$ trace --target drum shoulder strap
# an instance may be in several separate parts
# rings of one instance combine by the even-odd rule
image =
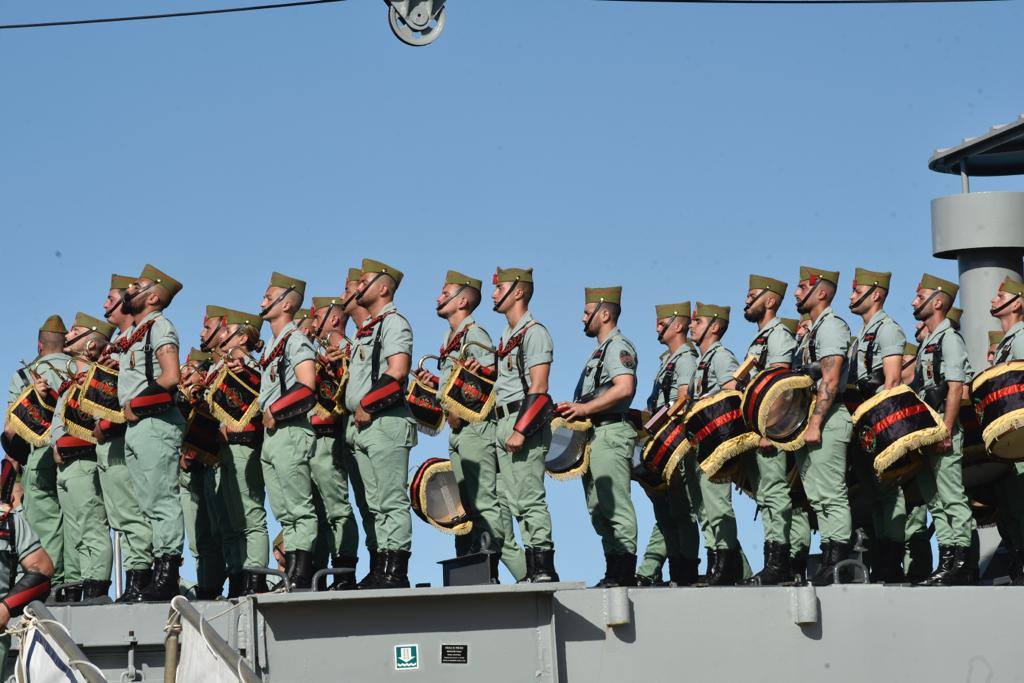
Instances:
[[[708,381],[713,359],[718,350],[717,346],[708,356],[706,359],[702,359],[701,365],[702,367],[702,374],[698,388],[697,396],[702,396],[708,391]]]
[[[1001,341],[996,350],[994,363],[998,364],[1007,361],[1012,351],[1012,341],[1019,332],[1019,329],[1018,331],[1004,337]]]
[[[153,356],[153,350],[151,345],[152,325],[146,330],[146,333],[143,350],[144,354],[145,374],[147,383],[153,383],[155,379],[154,377]]]

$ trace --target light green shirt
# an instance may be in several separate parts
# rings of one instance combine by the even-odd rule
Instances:
[[[1009,329],[1003,339],[996,348],[994,356],[994,363],[999,363],[1012,360],[1020,360],[1024,359],[1024,322],[1018,322]]]
[[[261,410],[265,410],[282,396],[282,382],[285,391],[291,390],[297,382],[295,368],[302,362],[315,360],[315,353],[311,342],[298,328],[292,320],[283,327],[281,331],[272,341],[265,351],[266,356],[272,354],[283,338],[288,335],[282,351],[279,356],[269,362],[261,370],[261,377],[259,402]]]
[[[154,381],[161,376],[162,370],[156,356],[157,351],[164,346],[171,345],[180,348],[179,337],[173,324],[159,311],[154,311],[124,333],[129,339],[136,329],[150,320],[156,320],[148,333],[138,340],[128,349],[119,355],[118,394],[120,403],[123,407],[132,399],[138,396],[147,387],[146,366],[146,342],[148,337],[150,343],[149,350],[152,361],[152,373]]]
[[[943,320],[926,338],[919,348],[915,373],[915,386],[923,390],[934,388],[947,381],[967,382],[969,367],[966,346],[964,340],[952,327],[948,320]],[[938,368],[935,367],[935,352],[941,348],[941,362]]]
[[[615,377],[623,375],[636,376],[637,354],[634,345],[622,334],[620,329],[616,326],[597,347],[588,360],[581,375],[574,399],[578,400],[593,394],[606,385],[610,384]],[[628,398],[609,408],[608,412],[625,410],[629,408],[634,394],[630,394]],[[600,376],[598,376],[598,366],[600,366]]]
[[[883,311],[878,311],[863,327],[851,347],[850,356],[856,366],[853,368],[856,380],[866,379],[883,366],[883,358],[891,356],[902,356],[906,341],[906,337],[899,325]],[[871,364],[868,368],[868,348],[872,351]]]
[[[553,363],[553,340],[544,326],[535,323],[531,313],[527,312],[514,327],[507,326],[501,338],[501,348],[506,347],[511,339],[525,328],[529,327],[526,331],[519,348],[515,348],[498,362],[498,371],[495,387],[496,401],[499,406],[521,400],[525,397],[524,384],[530,386],[529,370],[537,365]]]
[[[700,358],[690,387],[690,394],[695,400],[716,392],[722,389],[723,385],[733,379],[733,375],[738,368],[739,364],[734,354],[726,348],[719,341],[715,341]]]
[[[776,364],[782,364],[791,365],[797,344],[795,337],[785,326],[779,318],[773,318],[764,328],[760,329],[757,335],[748,347],[747,357],[753,356],[759,360],[756,372]],[[764,354],[764,362],[759,361]]]
[[[396,354],[403,353],[412,356],[413,344],[413,333],[407,320],[399,314],[393,302],[389,302],[378,315],[368,320],[364,326],[352,341],[352,353],[349,366],[349,376],[346,387],[345,398],[346,408],[354,412],[363,398],[370,390],[374,383],[387,369],[387,359]],[[372,375],[372,363],[374,341],[380,341],[379,365],[376,379]],[[403,413],[408,414],[407,407],[403,401],[400,405]]]
[[[452,349],[448,355],[442,360],[439,370],[439,393],[447,383],[454,369],[456,361],[463,357],[462,353],[464,348],[467,356],[478,361],[484,366],[492,366],[494,362],[494,354],[476,345],[467,346],[468,341],[492,347],[492,341],[489,334],[473,320],[472,316],[468,316],[459,324],[455,330],[449,330],[442,343],[442,351],[447,348],[452,339],[464,330],[466,330],[457,348]]]
[[[50,388],[57,391],[62,383],[62,378],[57,374],[57,370],[64,372],[71,358],[66,353],[58,353],[46,354],[33,361],[34,371],[42,377]],[[9,386],[9,396],[8,405],[13,404],[18,398],[25,388],[32,384],[31,375],[27,368],[22,368],[13,374]],[[49,364],[43,364],[44,360]]]
[[[655,378],[653,387],[647,403],[648,410],[653,413],[666,404],[674,404],[677,399],[680,387],[689,386],[693,378],[697,365],[697,352],[693,344],[687,341],[674,352],[662,353],[660,366]]]
[[[847,355],[851,338],[850,328],[844,320],[835,315],[831,307],[827,307],[819,316],[808,332],[801,340],[794,355],[794,363],[799,367],[806,367],[829,356],[840,356],[843,361],[838,384],[840,390],[846,386],[848,371]],[[813,354],[811,345],[813,339]]]

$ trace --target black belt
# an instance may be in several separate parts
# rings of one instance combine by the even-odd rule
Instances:
[[[61,457],[64,465],[68,465],[79,460],[85,460],[96,461],[97,457],[94,447],[92,452],[71,455],[67,455],[62,453]]]
[[[518,414],[522,404],[523,400],[519,400],[495,407],[495,414],[499,420],[514,414]]]
[[[622,412],[620,413],[603,413],[589,418],[594,428],[605,426],[611,424],[615,424],[629,421],[628,412]]]

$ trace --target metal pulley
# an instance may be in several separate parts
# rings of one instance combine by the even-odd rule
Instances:
[[[445,0],[385,0],[389,7],[389,25],[395,36],[404,43],[413,46],[423,46],[434,42],[441,34],[445,26],[446,16],[444,5]]]

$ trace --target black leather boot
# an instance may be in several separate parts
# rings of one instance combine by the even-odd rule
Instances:
[[[670,583],[676,586],[692,586],[697,582],[698,574],[699,558],[688,558],[681,556],[672,556],[668,558]]]
[[[492,584],[500,584],[499,573],[500,552],[494,549],[488,557],[489,566],[490,582]]]
[[[807,574],[808,552],[807,548],[792,554],[791,552],[790,564],[793,585],[804,585],[807,581]]]
[[[607,554],[606,559],[606,575],[593,588],[605,588],[625,586],[636,586],[636,555],[630,554]]]
[[[904,552],[904,544],[898,541],[878,540],[873,543],[871,562],[871,583],[899,583],[903,581],[902,560]]]
[[[965,585],[972,586],[978,584],[979,576],[979,562],[980,548],[975,544],[968,548],[954,547],[954,562],[958,561],[961,556],[963,560],[954,583],[951,585]]]
[[[530,547],[525,547],[524,552],[526,568],[526,574],[518,583],[528,583],[532,582],[532,578],[534,573],[535,561],[534,549]]]
[[[244,571],[245,583],[243,594],[245,596],[269,592],[265,575]]]
[[[836,541],[825,541],[821,543],[822,549],[822,558],[821,565],[811,581],[814,586],[826,586],[834,583],[834,570],[837,564],[849,557],[850,549],[850,544]]]
[[[764,542],[764,566],[762,570],[744,582],[744,585],[753,586],[772,586],[792,580],[792,571],[790,565],[790,545],[774,542]]]
[[[332,566],[336,569],[351,569],[352,573],[338,574],[335,575],[331,586],[331,590],[338,591],[349,590],[353,590],[357,588],[355,574],[355,570],[358,562],[358,558],[353,556],[337,556],[332,559]]]
[[[532,548],[533,558],[532,576],[530,578],[531,582],[536,583],[558,582],[559,578],[554,565],[554,549]]]
[[[291,552],[292,558],[291,566],[293,570],[288,574],[289,582],[292,590],[306,590],[310,589],[312,585],[313,565],[313,557],[311,551],[296,550]]]
[[[707,557],[705,571],[704,575],[698,576],[698,585],[706,585],[708,580],[711,576],[712,572],[717,560],[717,551],[711,548],[707,548],[706,553]]]
[[[73,584],[68,584],[64,590],[64,602],[68,604],[73,604],[78,603],[82,600],[83,587],[83,583],[77,583]]]
[[[1020,586],[1024,585],[1024,551],[1018,550],[1010,550],[1010,573],[1009,577],[1013,586]]]
[[[730,586],[738,584],[742,579],[743,567],[740,549],[727,549],[725,550],[717,550],[715,554],[715,564],[710,570],[710,574],[706,582],[708,586]]]
[[[637,587],[653,587],[655,584],[655,580],[654,578],[638,575],[636,575],[635,580]]]
[[[89,605],[110,604],[112,601],[108,594],[111,582],[109,581],[85,580],[82,585],[81,601],[77,604]]]
[[[910,555],[910,562],[905,572],[907,581],[917,584],[929,578],[932,573],[932,553],[929,539],[926,533],[917,533],[908,538],[905,544],[905,553]]]
[[[384,574],[384,558],[382,552],[374,550],[369,550],[370,560],[370,569],[368,573],[357,585],[357,589],[368,589],[375,588]]]
[[[155,568],[152,580],[148,586],[142,591],[142,600],[148,602],[167,602],[179,593],[179,569],[181,561],[181,555],[168,555],[156,558],[154,562]]]
[[[152,569],[142,569],[138,570],[126,570],[125,583],[124,593],[114,602],[121,604],[137,603],[142,601],[142,590],[148,586],[151,580],[152,574]]]
[[[947,580],[954,570],[953,548],[950,546],[940,546],[938,548],[939,553],[938,564],[934,572],[924,579],[914,584],[921,586],[935,586],[948,585]]]
[[[397,550],[382,551],[385,557],[385,566],[384,573],[377,588],[385,589],[404,588],[409,588],[410,584],[408,578],[408,565],[411,554],[409,551]]]
[[[228,587],[227,598],[231,599],[239,597],[243,594],[245,586],[245,579],[244,572],[239,571],[239,572],[229,574],[228,579]]]

